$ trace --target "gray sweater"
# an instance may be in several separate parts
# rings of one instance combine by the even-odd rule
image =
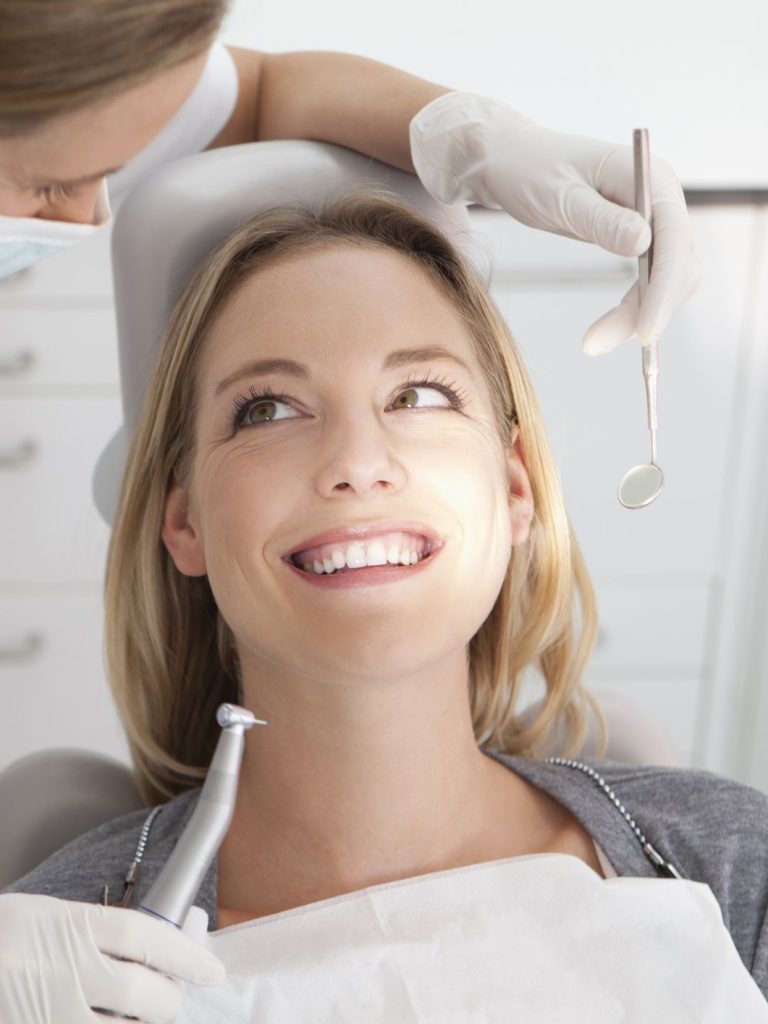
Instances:
[[[705,771],[662,767],[640,767],[590,760],[582,762],[600,774],[648,842],[687,879],[709,884],[718,902],[727,928],[742,959],[764,995],[768,998],[768,796],[753,789]],[[116,819],[75,840],[4,891],[47,894],[70,900],[98,902],[103,884],[108,884],[112,897],[121,897],[126,871],[132,861],[146,812],[140,811]],[[595,779],[568,765],[497,754],[489,755],[568,808],[605,852],[618,875],[655,877],[658,873],[629,822]],[[136,907],[167,858],[193,810],[199,789],[183,794],[166,804],[154,823],[131,905]],[[216,927],[216,863],[206,877],[195,902],[208,912],[211,929]]]

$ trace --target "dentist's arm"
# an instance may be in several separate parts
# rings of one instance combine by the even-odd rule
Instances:
[[[549,130],[532,122],[502,101],[451,90],[366,58],[328,51],[267,54],[232,48],[240,80],[240,96],[234,116],[212,145],[221,146],[256,140],[299,138],[333,142],[408,171],[415,171],[428,191],[440,201],[500,208],[526,225],[593,243],[619,255],[635,256],[647,249],[651,234],[634,210],[632,147]],[[650,285],[641,308],[636,287],[631,288],[620,305],[600,318],[585,334],[583,346],[590,355],[605,352],[634,337],[647,344],[663,332],[670,317],[698,285],[699,273],[683,193],[673,169],[657,158],[652,165],[654,261]],[[627,124],[627,140],[637,125]]]
[[[176,1018],[182,1004],[177,979],[203,985],[220,984],[224,979],[224,968],[214,956],[176,928],[138,911],[66,901],[40,895],[4,894],[0,896],[0,1021],[4,1024],[95,1024],[106,1019],[97,1009],[150,1024],[165,1024]]]
[[[305,139],[331,142],[352,149],[409,172],[413,172],[408,128],[411,118],[430,101],[449,91],[447,87],[434,84],[387,65],[360,56],[331,52],[302,52],[270,54],[229,47],[237,68],[240,85],[238,104],[232,119],[211,146],[226,146],[244,142],[283,139]]]

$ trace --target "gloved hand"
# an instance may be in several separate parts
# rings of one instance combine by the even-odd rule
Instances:
[[[634,209],[634,177],[632,148],[579,136],[559,133],[537,125],[501,101],[466,93],[454,92],[443,95],[423,108],[409,124],[413,165],[424,187],[437,199],[445,203],[476,203],[491,209],[502,209],[524,224],[568,237],[592,242],[618,255],[636,256],[648,249],[651,239],[650,228]],[[651,169],[654,250],[651,280],[641,309],[636,283],[618,305],[593,324],[584,336],[583,349],[590,356],[603,353],[634,337],[646,345],[659,338],[676,308],[697,288],[700,275],[682,189],[670,164],[653,157]]]
[[[0,894],[0,1021],[4,1024],[93,1024],[110,1018],[93,1013],[93,1007],[151,1024],[173,1021],[181,1008],[182,996],[175,978],[206,986],[223,982],[226,974],[219,960],[179,930],[155,918],[133,910],[65,901],[41,895]]]

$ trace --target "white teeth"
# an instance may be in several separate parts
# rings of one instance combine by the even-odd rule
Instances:
[[[362,544],[354,543],[347,548],[346,559],[347,566],[352,569],[366,566],[367,562],[365,549]]]
[[[330,574],[345,568],[354,569],[370,566],[400,565],[404,566],[415,565],[421,560],[417,549],[390,543],[388,549],[380,538],[374,538],[364,543],[358,542],[351,543],[344,549],[340,547],[332,549],[330,554],[323,553],[322,557],[309,562],[302,563],[302,569],[319,575]]]
[[[382,541],[374,540],[369,543],[367,553],[367,563],[369,566],[374,565],[387,565],[387,554]]]

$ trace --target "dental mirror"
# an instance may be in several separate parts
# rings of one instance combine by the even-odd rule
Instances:
[[[656,465],[652,463],[635,466],[627,472],[620,483],[618,495],[619,500],[624,507],[632,509],[641,508],[651,503],[659,493],[663,485],[663,471]]]
[[[655,339],[651,344],[642,346],[642,363],[646,394],[648,424],[651,435],[651,463],[635,466],[625,474],[618,488],[618,499],[625,508],[634,509],[645,507],[655,500],[662,488],[664,480],[663,472],[656,463],[657,403],[658,353]],[[647,129],[635,129],[633,135],[635,198],[635,208],[650,224],[652,204],[651,195],[649,138]],[[643,302],[648,285],[653,257],[653,240],[648,250],[638,257],[638,274],[639,302]]]

